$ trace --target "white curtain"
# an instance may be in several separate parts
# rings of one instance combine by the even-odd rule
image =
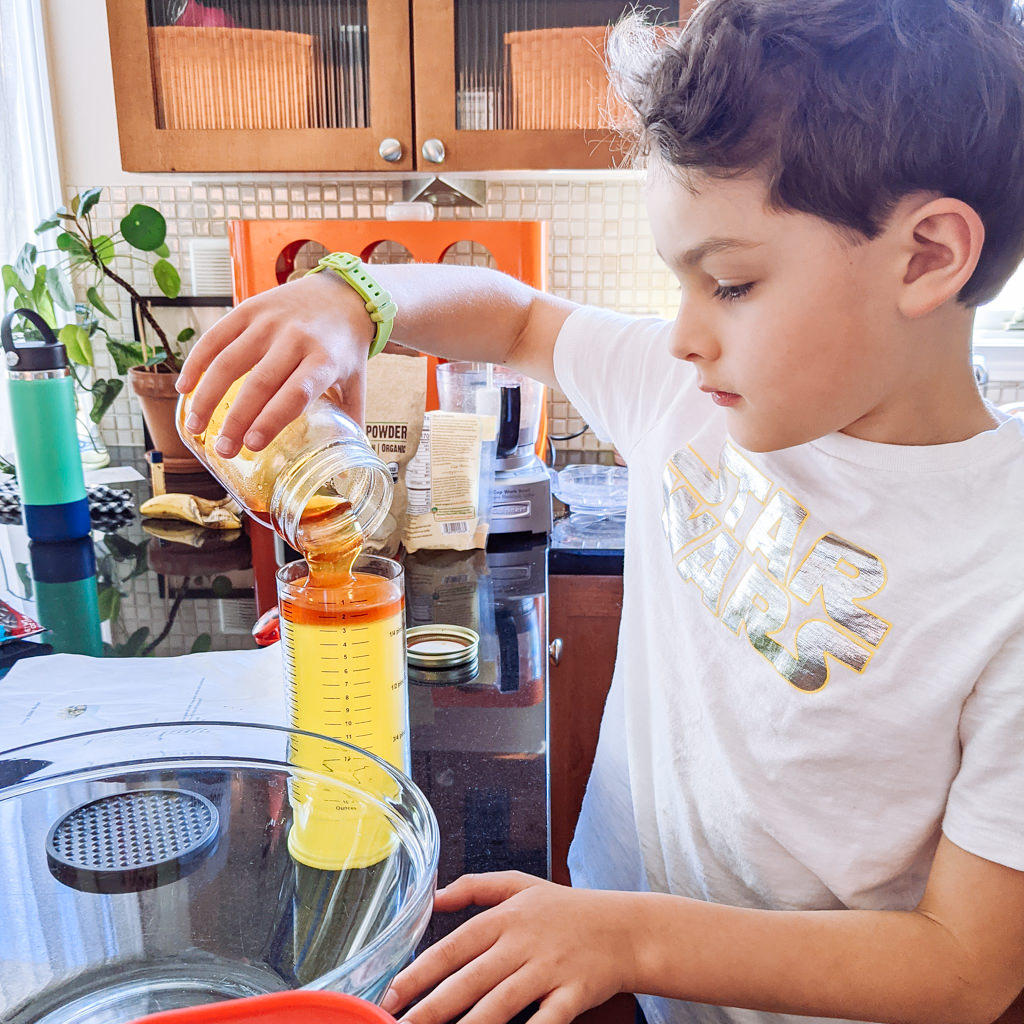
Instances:
[[[32,240],[52,245],[52,238],[46,242],[35,238],[33,232],[38,223],[60,205],[60,185],[40,0],[0,0],[0,263],[12,263],[24,242]],[[6,387],[0,388],[0,453],[9,454],[13,446]]]

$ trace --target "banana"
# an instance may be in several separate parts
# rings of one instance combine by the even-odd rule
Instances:
[[[212,529],[225,530],[242,529],[242,510],[235,500],[230,497],[215,501],[186,494],[177,494],[169,493],[152,497],[143,503],[139,510],[142,517],[161,519],[181,520]]]

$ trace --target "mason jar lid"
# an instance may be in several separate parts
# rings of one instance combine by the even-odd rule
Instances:
[[[479,647],[479,634],[470,628],[451,624],[427,624],[408,628],[406,640],[408,666],[421,671],[447,670],[464,666],[477,660]]]

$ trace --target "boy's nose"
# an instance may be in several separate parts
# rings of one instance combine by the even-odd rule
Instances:
[[[712,361],[718,358],[720,352],[719,345],[714,332],[708,323],[699,316],[691,304],[682,302],[674,322],[670,345],[670,353],[676,358],[689,361]]]

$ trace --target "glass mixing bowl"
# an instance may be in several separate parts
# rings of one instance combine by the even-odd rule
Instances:
[[[437,821],[423,794],[404,774],[357,747],[288,729],[262,725],[192,722],[134,726],[78,734],[0,752],[0,1020],[11,1024],[124,1024],[146,1014],[301,987],[343,992],[376,1002],[416,948],[430,916],[439,848]]]

